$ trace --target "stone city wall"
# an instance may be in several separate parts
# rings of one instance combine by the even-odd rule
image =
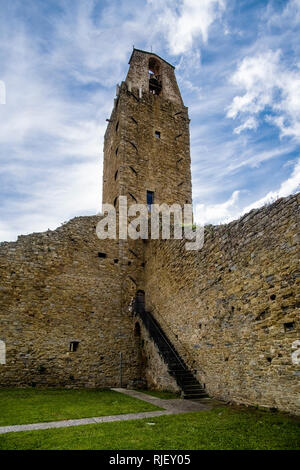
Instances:
[[[185,240],[152,240],[147,243],[145,258],[145,283],[146,309],[150,310],[191,369],[196,370],[199,381],[204,384],[210,396],[232,402],[276,408],[294,413],[300,413],[299,392],[300,360],[299,286],[299,194],[275,201],[272,205],[256,210],[227,225],[206,227],[204,247],[198,251],[185,251]],[[155,374],[155,368],[146,374]]]
[[[2,342],[0,364],[0,386],[22,386],[26,385],[74,387],[95,387],[120,386],[120,353],[123,353],[123,384],[139,382],[141,372],[139,355],[133,333],[132,315],[121,313],[121,276],[122,262],[119,258],[119,243],[114,240],[98,240],[95,229],[100,217],[91,217],[77,217],[56,230],[19,237],[17,242],[0,244],[0,338]]]

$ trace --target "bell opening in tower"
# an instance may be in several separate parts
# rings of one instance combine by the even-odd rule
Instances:
[[[149,71],[149,92],[152,94],[159,95],[162,89],[161,77],[160,72],[160,65],[159,61],[154,58],[150,58],[148,67]]]

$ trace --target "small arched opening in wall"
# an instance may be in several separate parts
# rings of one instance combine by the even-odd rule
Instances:
[[[149,78],[149,92],[152,94],[159,95],[162,89],[161,75],[160,68],[160,62],[152,56],[149,60],[148,68]]]
[[[6,345],[4,341],[2,340],[0,340],[0,364],[5,365],[6,363]]]
[[[138,338],[141,336],[141,327],[139,322],[136,322],[134,328],[134,335],[137,339]]]
[[[149,74],[151,75],[158,76],[160,73],[160,62],[154,57],[150,57],[148,65],[149,70]]]
[[[145,309],[145,292],[142,290],[138,290],[136,294],[136,313],[143,313]]]

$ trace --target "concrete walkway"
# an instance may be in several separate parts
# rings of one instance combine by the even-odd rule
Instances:
[[[151,418],[159,416],[176,414],[207,410],[211,409],[210,405],[179,399],[166,400],[158,398],[133,390],[117,388],[113,388],[114,391],[125,394],[130,396],[153,404],[164,409],[161,411],[155,411],[145,412],[126,414],[107,416],[78,419],[28,424],[7,426],[0,427],[0,434],[15,432],[38,430],[67,427],[91,424],[131,420],[147,418]]]
[[[207,410],[211,409],[211,406],[209,404],[209,399],[201,402],[189,400],[181,399],[163,399],[153,396],[134,390],[125,389],[119,388],[113,388],[114,391],[125,394],[130,396],[150,403],[161,408],[170,412],[172,412],[168,414],[175,414],[191,412]]]

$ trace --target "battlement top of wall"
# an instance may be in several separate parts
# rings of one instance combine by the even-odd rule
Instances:
[[[161,57],[155,53],[139,49],[135,48],[133,48],[133,50],[129,60],[128,64],[130,64],[133,57],[136,52],[141,53],[148,54],[152,56],[154,56],[164,62],[175,70],[175,66],[174,66]]]

